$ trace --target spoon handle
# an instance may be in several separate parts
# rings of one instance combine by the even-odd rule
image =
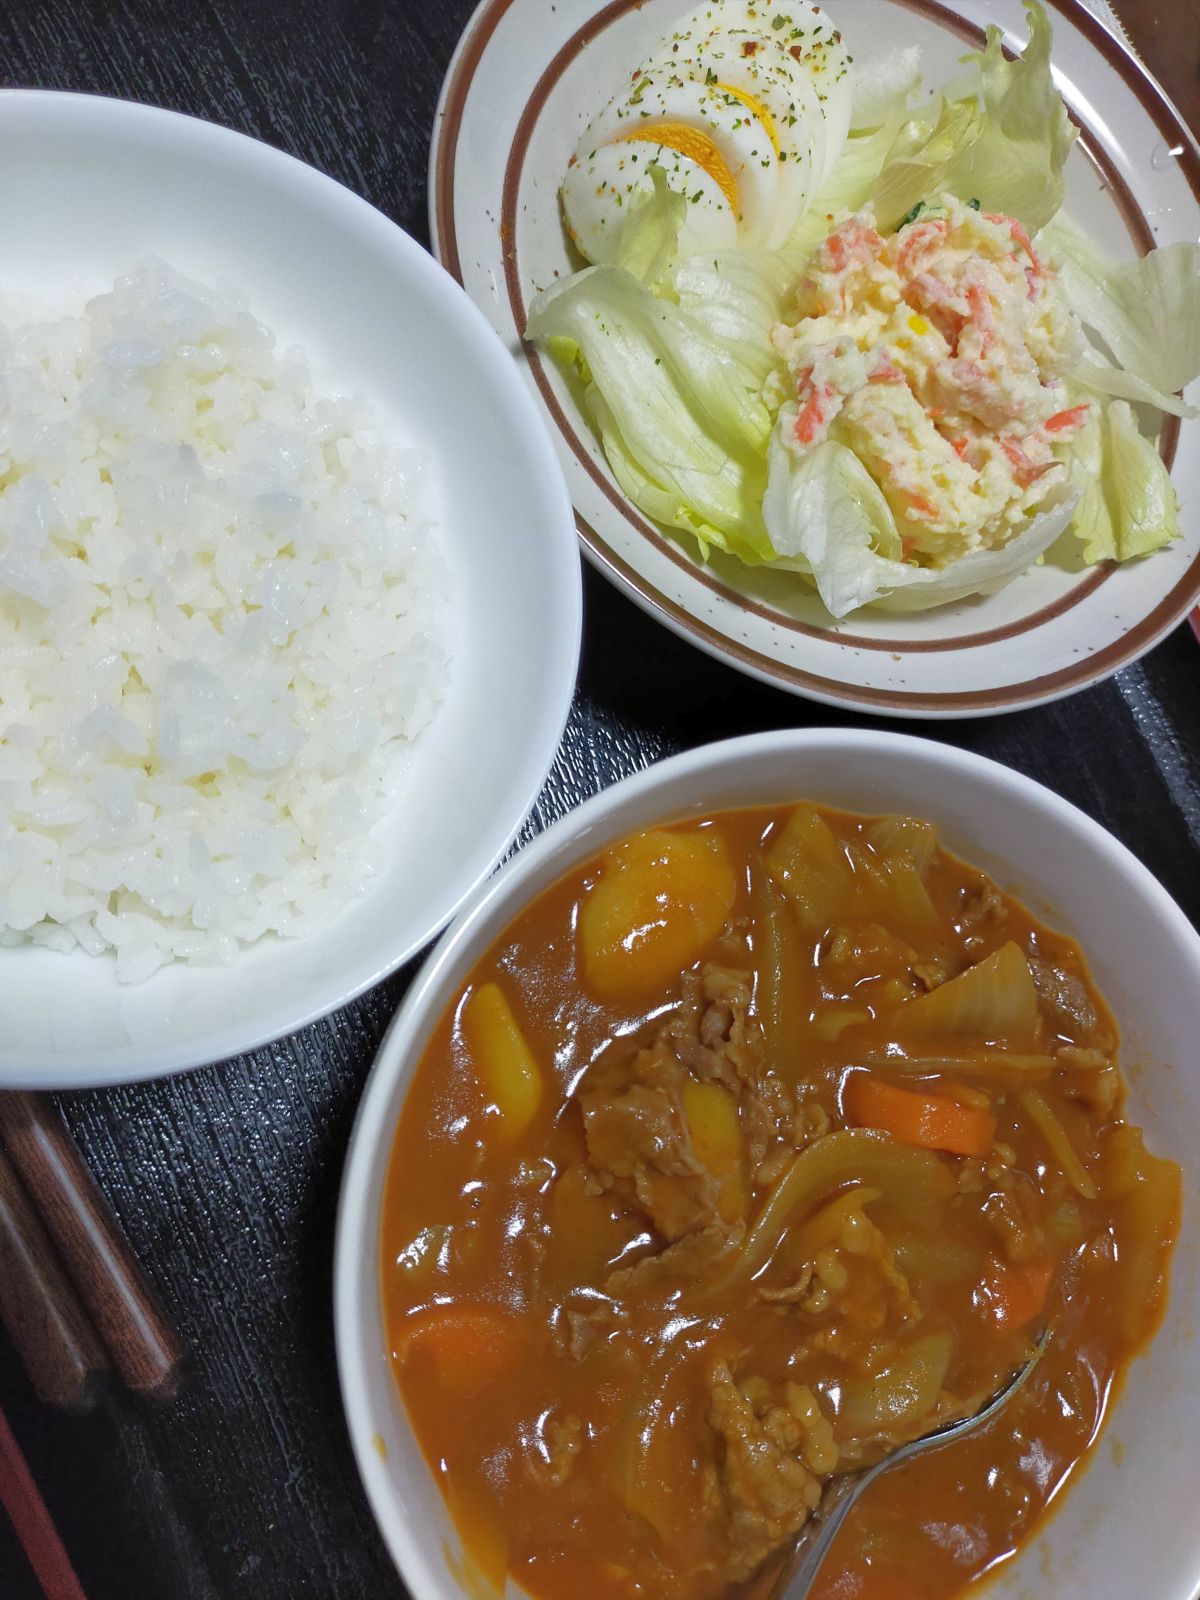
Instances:
[[[886,1459],[867,1471],[847,1474],[833,1480],[826,1489],[818,1509],[800,1534],[792,1558],[786,1565],[776,1586],[771,1590],[768,1600],[806,1600],[825,1557],[842,1524],[861,1494],[887,1464]]]
[[[975,1413],[947,1423],[931,1432],[902,1444],[865,1471],[854,1472],[829,1480],[816,1511],[801,1531],[766,1600],[807,1600],[814,1580],[841,1525],[863,1491],[884,1472],[925,1451],[936,1450],[975,1433],[991,1422],[1027,1381],[1049,1343],[1051,1328],[1043,1328],[1028,1358],[1016,1375]]]

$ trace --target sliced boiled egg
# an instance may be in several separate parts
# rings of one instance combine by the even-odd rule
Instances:
[[[651,187],[647,169],[656,162],[672,188],[685,195],[689,203],[680,240],[680,251],[685,255],[735,248],[738,242],[736,191],[732,176],[718,152],[704,151],[704,162],[674,146],[642,140],[602,144],[573,158],[561,189],[570,235],[585,258],[595,264],[614,260],[617,254],[621,230],[629,211]]]
[[[586,150],[581,146],[563,192],[567,213],[583,253],[596,261],[597,234],[612,242],[632,201],[649,183],[646,168],[657,160],[671,185],[690,201],[686,232],[699,249],[766,244],[779,192],[779,157],[764,123],[738,98],[712,85],[683,78],[671,64],[644,67],[626,100],[610,103],[591,126]],[[714,200],[710,185],[719,192],[724,205],[704,204]],[[614,169],[622,176],[623,187],[613,186]],[[610,187],[601,193],[598,185],[607,179]],[[694,205],[705,209],[691,215]]]
[[[811,194],[820,186],[827,144],[824,114],[814,85],[804,65],[784,54],[774,38],[738,27],[712,27],[706,34],[687,26],[689,18],[671,43],[673,69],[692,82],[704,82],[767,135],[777,162],[776,188],[764,242],[773,247],[783,242],[806,209]]]
[[[783,148],[794,147],[798,156],[811,145],[821,153],[814,165],[815,189],[824,184],[841,153],[849,130],[853,99],[852,60],[839,31],[817,5],[786,0],[721,0],[701,7],[683,19],[665,45],[673,57],[691,62],[702,78],[713,72],[733,89],[749,93],[769,112]]]
[[[647,167],[657,163],[672,188],[685,195],[690,204],[680,243],[683,254],[742,247],[777,247],[786,240],[841,153],[849,127],[851,99],[850,58],[836,30],[816,5],[774,0],[715,0],[685,17],[665,36],[626,88],[593,120],[574,155],[561,191],[569,228],[582,253],[592,261],[614,260],[625,219],[651,185]]]

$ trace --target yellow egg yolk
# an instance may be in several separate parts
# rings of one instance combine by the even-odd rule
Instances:
[[[734,98],[744,105],[761,124],[769,139],[777,157],[780,152],[779,136],[774,118],[768,107],[756,97],[748,92],[726,83],[720,82],[715,86],[718,90]]]
[[[734,176],[715,142],[702,131],[682,123],[666,122],[652,125],[643,125],[622,134],[616,143],[633,142],[648,142],[671,149],[693,161],[719,186],[735,214],[739,213],[739,191]]]

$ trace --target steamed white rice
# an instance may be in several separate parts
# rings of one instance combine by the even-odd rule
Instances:
[[[75,316],[0,321],[0,945],[33,942],[59,950],[114,951],[120,978],[139,981],[173,958],[222,963],[263,934],[302,935],[361,891],[373,867],[367,832],[395,787],[401,753],[428,723],[448,682],[450,587],[435,528],[423,504],[421,459],[386,436],[361,404],[316,394],[301,353],[283,354],[233,290],[202,287],[149,260]]]

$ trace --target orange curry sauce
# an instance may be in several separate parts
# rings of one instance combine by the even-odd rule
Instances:
[[[1041,1326],[1053,1328],[1049,1350],[1005,1415],[980,1435],[884,1477],[850,1518],[825,1565],[817,1600],[948,1600],[1011,1554],[1032,1532],[1094,1439],[1121,1371],[1157,1325],[1179,1210],[1179,1170],[1150,1156],[1122,1117],[1116,1027],[1077,949],[940,847],[925,824],[885,823],[804,807],[733,812],[645,835],[569,874],[524,910],[481,961],[423,1052],[397,1132],[383,1210],[382,1292],[396,1376],[421,1445],[479,1572],[498,1582],[506,1570],[537,1600],[722,1600],[766,1587],[772,1546],[795,1531],[830,1467],[845,1471],[977,1404],[1020,1363]],[[687,1160],[665,1149],[661,1126],[631,1155],[620,1140],[641,1137],[640,1111],[669,1117]],[[982,962],[993,988],[949,985]]]

